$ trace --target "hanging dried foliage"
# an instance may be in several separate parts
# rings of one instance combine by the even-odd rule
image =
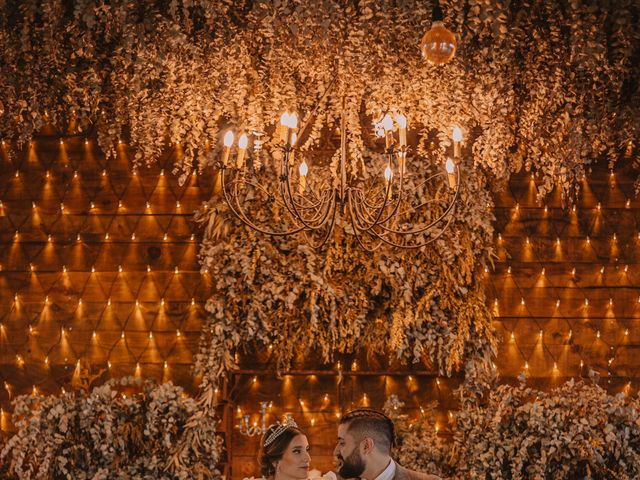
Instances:
[[[0,446],[0,476],[5,479],[25,480],[52,478],[85,479],[157,478],[167,480],[185,478],[209,479],[220,478],[221,472],[216,468],[221,459],[222,441],[215,433],[217,422],[193,399],[184,397],[182,389],[171,384],[155,385],[132,378],[111,381],[87,394],[64,393],[58,396],[25,395],[14,399],[13,420],[17,433]],[[130,389],[142,390],[131,394]],[[123,389],[127,395],[120,395]]]
[[[171,143],[181,142],[175,170],[183,176],[197,166],[210,169],[220,152],[220,130],[230,127],[262,133],[264,162],[275,150],[275,124],[283,110],[296,110],[309,126],[299,148],[305,153],[321,147],[325,127],[336,127],[344,110],[347,122],[348,174],[365,176],[364,167],[371,157],[364,118],[391,107],[406,113],[422,139],[436,135],[436,162],[447,147],[452,125],[461,125],[467,139],[464,190],[454,224],[442,241],[415,254],[365,254],[356,250],[346,229],[320,254],[292,240],[274,241],[237,228],[217,202],[200,218],[210,226],[202,250],[202,262],[217,275],[216,292],[208,304],[212,319],[205,329],[196,368],[212,384],[231,366],[234,350],[251,340],[278,346],[280,366],[287,367],[293,351],[317,350],[327,362],[334,353],[366,348],[430,363],[446,374],[465,365],[469,378],[478,380],[489,370],[494,343],[482,292],[474,273],[489,259],[491,232],[487,185],[525,167],[539,174],[542,196],[558,186],[567,202],[588,164],[603,157],[614,163],[621,149],[638,137],[639,44],[639,0],[579,2],[492,1],[442,2],[446,25],[459,36],[459,49],[453,61],[443,66],[428,65],[420,58],[420,39],[431,22],[431,4],[423,1],[210,1],[134,2],[116,1],[6,0],[0,3],[0,135],[24,143],[48,120],[65,130],[95,132],[106,155],[112,154],[119,137],[128,137],[137,152],[137,162],[152,162]],[[428,157],[415,162],[416,169],[427,168]]]

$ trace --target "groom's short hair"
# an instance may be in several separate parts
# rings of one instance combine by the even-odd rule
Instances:
[[[381,412],[373,409],[363,408],[350,411],[341,417],[340,424],[347,424],[347,430],[358,442],[367,437],[372,438],[378,450],[384,453],[389,453],[391,449],[396,443],[394,423],[388,416]]]

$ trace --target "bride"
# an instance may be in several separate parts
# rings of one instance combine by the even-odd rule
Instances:
[[[303,480],[307,479],[310,463],[309,446],[306,435],[300,430],[295,422],[291,417],[287,416],[283,423],[270,426],[262,437],[260,445],[260,451],[258,459],[260,464],[262,476],[270,480]]]

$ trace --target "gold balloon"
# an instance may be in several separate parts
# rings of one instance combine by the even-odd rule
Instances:
[[[434,64],[439,65],[447,63],[454,57],[457,46],[457,42],[454,34],[444,26],[441,21],[434,21],[430,30],[426,32],[421,41],[421,49],[423,57],[428,61]]]

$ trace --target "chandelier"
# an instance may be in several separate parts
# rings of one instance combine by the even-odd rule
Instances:
[[[273,155],[263,161],[261,132],[242,133],[234,146],[235,134],[231,129],[225,133],[220,163],[219,188],[229,209],[242,223],[262,234],[278,237],[301,235],[314,249],[321,249],[332,237],[336,224],[340,224],[346,233],[353,235],[360,246],[370,253],[384,245],[400,249],[422,248],[440,238],[451,223],[459,195],[462,132],[457,126],[453,129],[451,154],[442,165],[429,165],[411,152],[407,142],[407,118],[402,112],[389,110],[373,121],[374,132],[381,146],[384,137],[384,149],[380,155],[372,152],[370,166],[358,176],[347,172],[348,151],[347,144],[348,133],[344,101],[339,131],[340,143],[337,162],[327,158],[310,165],[307,161],[308,151],[301,153],[298,144],[305,131],[305,127],[298,129],[298,116],[295,112],[282,114],[276,134],[276,147]],[[253,151],[248,150],[250,136],[253,141]],[[269,177],[267,167],[274,169]]]

